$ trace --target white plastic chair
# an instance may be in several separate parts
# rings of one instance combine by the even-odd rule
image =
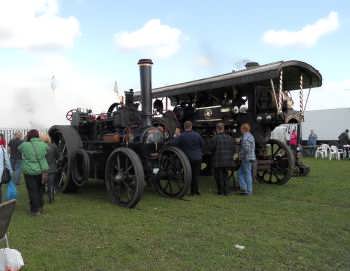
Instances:
[[[329,160],[332,160],[333,158],[337,160],[339,160],[344,157],[344,151],[342,149],[338,149],[338,147],[334,145],[333,144],[330,148],[329,156]]]
[[[320,146],[318,147],[317,148],[315,152],[315,159],[322,158],[320,159],[324,159],[324,154]]]
[[[317,160],[320,156],[321,159],[326,159],[328,156],[330,152],[330,148],[328,144],[322,144],[321,146],[317,147],[316,151],[315,152],[315,157]]]

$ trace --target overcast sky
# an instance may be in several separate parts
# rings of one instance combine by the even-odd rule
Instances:
[[[0,127],[45,126],[64,121],[65,111],[75,107],[89,107],[98,112],[105,111],[115,98],[113,91],[114,81],[118,82],[119,91],[139,87],[138,69],[136,63],[139,58],[150,57],[154,60],[153,85],[157,86],[190,80],[231,71],[247,60],[253,60],[263,64],[280,60],[296,59],[308,62],[323,73],[324,87],[312,90],[308,109],[349,107],[350,103],[350,1],[315,1],[223,1],[175,1],[49,0],[0,0],[0,88],[1,94]]]

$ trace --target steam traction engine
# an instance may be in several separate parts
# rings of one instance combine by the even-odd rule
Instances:
[[[145,181],[161,194],[169,197],[182,198],[188,190],[191,178],[191,169],[188,159],[180,149],[166,144],[171,135],[164,129],[164,123],[176,123],[175,116],[168,115],[154,119],[152,112],[152,101],[151,72],[152,60],[142,58],[139,62],[141,83],[141,97],[142,111],[138,110],[139,104],[134,102],[132,89],[125,93],[125,104],[114,103],[109,108],[106,114],[93,115],[91,110],[74,109],[67,113],[67,118],[71,121],[71,125],[55,125],[48,130],[53,141],[58,147],[60,156],[58,161],[59,167],[58,187],[64,192],[71,192],[84,185],[90,178],[103,179],[112,202],[124,207],[133,208],[142,197]]]
[[[306,63],[298,61],[281,61],[265,65],[260,65],[255,62],[247,63],[246,69],[203,79],[153,89],[154,109],[163,117],[162,121],[169,120],[165,117],[174,114],[181,125],[187,120],[191,120],[195,129],[208,141],[214,135],[216,123],[224,122],[227,131],[234,139],[237,144],[236,158],[238,158],[238,147],[240,139],[240,125],[245,122],[250,123],[256,142],[256,150],[257,162],[255,175],[258,181],[267,183],[284,184],[290,179],[295,170],[303,174],[307,173],[308,169],[289,147],[286,143],[270,138],[272,130],[278,125],[288,123],[295,123],[300,124],[303,120],[305,107],[303,89],[308,88],[310,93],[311,88],[318,87],[322,84],[321,74],[311,66]],[[299,98],[300,108],[299,112],[293,109],[293,102],[290,91],[299,89]],[[206,151],[202,167],[205,167],[203,173],[210,174],[210,153]],[[174,132],[174,128],[165,122],[165,128],[170,134]],[[143,94],[138,93],[135,98],[139,100]],[[173,108],[170,113],[168,106],[169,101]],[[239,165],[238,159],[236,166],[233,170],[237,169]],[[299,128],[299,136],[301,140]]]

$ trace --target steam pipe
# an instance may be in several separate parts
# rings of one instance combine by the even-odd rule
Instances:
[[[152,67],[153,63],[151,59],[140,59],[138,62],[139,67],[140,71],[140,80],[141,96],[142,112],[144,116],[144,119],[143,123],[145,127],[148,127],[152,125]]]

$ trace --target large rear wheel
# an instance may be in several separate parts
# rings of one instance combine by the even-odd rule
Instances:
[[[287,183],[292,176],[295,162],[293,153],[289,146],[283,142],[274,139],[270,139],[262,151],[262,152],[258,158],[258,161],[256,177],[259,182],[271,184],[277,184],[281,185]]]
[[[75,152],[82,147],[82,143],[80,137],[78,133],[74,128],[70,126],[57,125],[53,126],[49,129],[49,134],[51,138],[53,143],[57,145],[59,156],[57,163],[58,167],[57,169],[58,173],[56,187],[57,190],[63,192],[74,192],[78,189],[76,185],[73,181],[71,172],[72,162],[72,157]]]
[[[132,149],[122,147],[114,150],[109,156],[106,163],[105,172],[105,180],[107,191],[113,203],[127,208],[131,208],[135,207],[142,197],[144,188],[144,173],[142,163],[139,157]]]

